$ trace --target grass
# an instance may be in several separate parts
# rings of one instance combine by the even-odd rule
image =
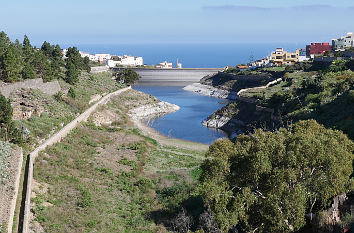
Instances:
[[[39,141],[48,137],[59,130],[64,126],[89,107],[89,102],[92,96],[97,95],[102,95],[105,93],[110,93],[123,87],[113,80],[108,72],[105,73],[93,74],[82,73],[78,83],[73,86],[64,82],[63,80],[59,80],[62,88],[65,89],[74,88],[76,95],[75,99],[68,96],[66,96],[59,99],[54,96],[49,96],[37,90],[30,90],[30,98],[32,102],[42,106],[44,110],[39,116],[33,116],[27,120],[20,120],[15,123],[20,127],[24,127],[28,133],[26,142],[24,146],[33,145]]]
[[[129,126],[128,117],[124,117],[128,111],[118,97],[109,102],[106,107],[115,109],[120,116],[121,121],[116,128],[96,127],[91,120],[71,132],[62,142],[50,147],[37,158],[34,173],[34,179],[40,183],[49,185],[48,193],[38,194],[33,200],[35,204],[34,211],[36,219],[44,228],[46,232],[61,232],[65,231],[78,232],[166,232],[165,226],[160,225],[151,217],[153,213],[177,207],[179,203],[183,201],[200,175],[200,165],[204,158],[204,152],[188,150],[170,146],[162,146],[154,139],[144,136],[140,130]]]
[[[153,194],[165,188],[165,181],[170,180],[172,185],[181,185],[181,181],[188,177],[190,182],[194,182],[198,175],[197,169],[203,158],[201,152],[196,159],[193,151],[180,150],[176,148],[156,146],[148,147],[149,140],[142,138],[139,142],[127,144],[118,148],[116,152],[129,150],[135,154],[137,160],[131,160],[123,157],[117,162],[130,168],[126,171],[113,170],[97,164],[97,148],[112,143],[107,135],[117,133],[107,132],[103,129],[92,129],[85,127],[81,127],[74,131],[62,142],[49,148],[46,152],[49,156],[44,156],[44,152],[37,160],[34,177],[38,182],[49,184],[49,191],[42,195],[38,195],[33,201],[37,204],[34,209],[36,220],[42,224],[47,232],[56,232],[68,229],[73,232],[156,232],[160,227],[146,216],[153,210],[164,208],[164,203]],[[44,208],[43,202],[52,203],[53,207]],[[146,162],[144,165],[143,153],[148,153]],[[139,163],[143,170],[139,172]],[[98,132],[100,137],[95,136]]]
[[[32,149],[42,141],[61,129],[65,125],[75,118],[78,115],[89,107],[89,102],[92,96],[97,94],[102,95],[122,88],[122,86],[113,80],[112,80],[109,72],[94,74],[90,74],[83,72],[79,78],[79,82],[74,86],[66,83],[62,80],[59,80],[62,89],[67,89],[72,88],[76,94],[75,98],[70,97],[69,95],[59,99],[54,96],[49,96],[37,90],[30,90],[30,101],[38,105],[42,105],[44,112],[38,116],[33,116],[27,120],[20,120],[15,122],[18,127],[25,129],[25,142],[22,146],[24,150],[24,156],[31,152]],[[13,228],[16,232],[18,225],[18,217],[22,200],[22,187],[20,187],[16,208],[14,226]],[[22,171],[21,180],[21,185],[23,182],[23,173]],[[24,158],[24,164],[26,164],[26,155]]]

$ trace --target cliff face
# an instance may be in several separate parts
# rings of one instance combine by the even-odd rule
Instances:
[[[246,98],[238,99],[222,108],[214,113],[203,121],[203,125],[212,128],[217,128],[226,131],[232,138],[237,134],[250,132],[256,128],[273,128],[279,124],[279,122],[272,109],[262,107],[257,105],[257,103],[250,101],[246,101]]]

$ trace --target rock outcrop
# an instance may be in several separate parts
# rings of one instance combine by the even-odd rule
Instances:
[[[203,95],[210,96],[218,98],[228,99],[235,100],[237,97],[237,93],[233,91],[231,91],[219,89],[209,85],[206,85],[198,83],[193,83],[183,88],[184,90],[189,91],[195,92],[195,93]]]
[[[142,120],[145,119],[153,118],[159,116],[169,113],[177,111],[181,108],[180,107],[174,104],[169,103],[161,101],[161,102],[156,103],[142,106],[135,108],[129,111],[129,115],[136,119]]]

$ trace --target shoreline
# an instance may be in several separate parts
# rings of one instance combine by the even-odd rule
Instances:
[[[175,138],[171,138],[161,134],[156,130],[146,125],[145,121],[171,113],[178,111],[181,108],[178,106],[164,101],[160,101],[157,103],[144,106],[141,106],[131,109],[128,114],[131,118],[132,123],[133,122],[134,126],[141,130],[144,135],[152,138],[162,145],[167,146],[173,146],[185,149],[203,151],[208,151],[209,145],[204,144]],[[145,110],[150,109],[147,111]]]
[[[232,100],[236,100],[237,98],[237,93],[233,91],[230,91],[219,89],[209,85],[205,85],[200,83],[193,83],[191,84],[186,86],[182,89],[184,90],[196,93],[202,95],[209,96],[217,98],[227,99]]]

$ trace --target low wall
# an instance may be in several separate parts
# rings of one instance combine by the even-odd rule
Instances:
[[[22,82],[18,82],[10,84],[6,84],[6,85],[0,87],[0,93],[6,97],[7,98],[9,97],[11,93],[19,89],[25,88],[32,89],[37,89],[49,95],[53,95],[57,93],[61,90],[61,88],[58,81],[56,81],[48,82],[44,83],[42,78],[38,78],[36,79],[29,79]]]
[[[23,153],[22,148],[18,147],[14,147],[7,161],[9,166],[8,169],[9,175],[4,184],[1,184],[0,189],[0,224],[4,224],[3,227],[2,232],[5,232],[5,225],[7,232],[11,233],[12,229],[16,204],[17,199],[22,167],[23,161]]]
[[[31,207],[30,207],[32,187],[33,175],[33,169],[35,160],[39,153],[40,152],[46,149],[46,147],[50,146],[58,142],[70,133],[70,131],[74,129],[79,123],[87,120],[92,113],[96,110],[98,106],[102,105],[108,102],[111,97],[122,93],[132,88],[128,87],[119,90],[115,92],[109,94],[105,96],[98,102],[92,106],[63,128],[58,132],[51,137],[33,151],[29,155],[27,183],[26,192],[23,221],[23,233],[29,232],[30,211]]]
[[[98,66],[94,67],[91,67],[91,73],[99,73],[109,71],[109,66]]]
[[[281,81],[282,81],[282,78],[278,78],[280,79],[277,79],[268,83],[266,84],[268,85],[263,86],[250,88],[242,89],[236,94],[238,95],[239,97],[241,93],[252,90],[264,89],[270,87],[272,85],[276,84]]]
[[[21,175],[22,168],[23,162],[23,152],[22,148],[18,148],[15,152],[18,160],[16,170],[14,188],[15,192],[14,193],[10,203],[10,210],[8,224],[8,232],[11,233],[12,231],[13,224],[15,211],[16,207],[16,203],[17,201],[19,188]]]

